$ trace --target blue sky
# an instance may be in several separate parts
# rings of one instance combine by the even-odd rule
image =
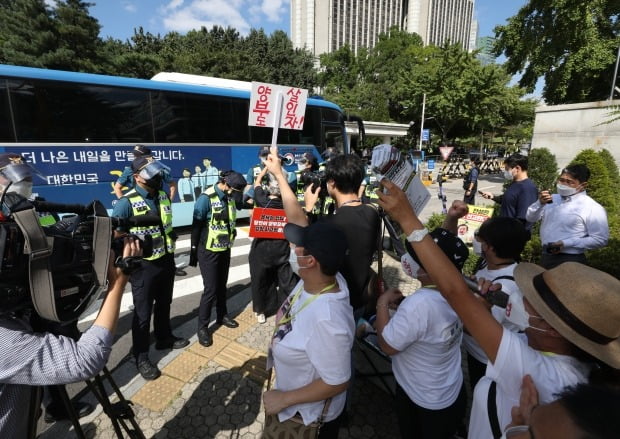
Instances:
[[[89,0],[96,5],[90,7],[90,14],[99,20],[102,27],[101,34],[104,38],[109,36],[123,40],[133,36],[133,29],[142,26],[146,31],[163,35],[171,31],[185,32],[203,25],[209,29],[214,25],[232,26],[243,35],[247,34],[251,28],[262,28],[269,34],[275,30],[281,29],[288,33],[290,28],[289,13],[290,0]],[[522,0],[475,0],[475,16],[479,22],[480,36],[492,35],[492,29],[499,24],[504,24],[507,18],[515,14],[528,1]],[[49,4],[55,0],[46,0]]]

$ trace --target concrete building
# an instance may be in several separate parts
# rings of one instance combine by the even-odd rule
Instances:
[[[464,49],[469,50],[474,6],[474,0],[291,0],[291,38],[295,48],[305,48],[317,56],[323,53],[332,52],[347,44],[357,53],[360,47],[374,47],[380,34],[388,31],[390,27],[395,26],[408,32],[420,35],[425,44],[443,45],[447,40],[460,43]]]

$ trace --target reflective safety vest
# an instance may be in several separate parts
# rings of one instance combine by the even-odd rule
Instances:
[[[175,247],[175,243],[172,237],[173,230],[172,223],[172,214],[171,203],[166,193],[160,190],[158,196],[161,224],[157,226],[134,227],[130,228],[129,232],[142,238],[147,235],[152,236],[153,246],[153,252],[152,256],[143,258],[146,260],[155,260],[160,258],[167,254],[174,254]],[[133,216],[144,215],[149,213],[150,209],[143,197],[134,189],[125,194],[123,198],[127,198],[131,205]]]
[[[36,212],[38,217],[39,223],[42,227],[54,225],[57,222],[55,217],[49,212]]]
[[[296,182],[296,193],[297,199],[300,203],[304,201],[304,185],[302,181],[302,174],[303,172],[299,170],[295,170]]]
[[[217,252],[225,251],[233,246],[235,235],[236,212],[235,203],[229,199],[225,202],[221,200],[213,186],[209,186],[203,193],[209,197],[211,205],[211,216],[207,228],[207,237],[205,241],[205,248],[210,251]]]

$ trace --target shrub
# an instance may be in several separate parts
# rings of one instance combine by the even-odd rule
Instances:
[[[531,150],[528,157],[528,176],[536,185],[540,190],[549,189],[553,189],[558,175],[558,168],[555,156],[546,148],[536,148]]]
[[[610,175],[609,169],[599,154],[592,149],[584,149],[572,160],[571,164],[584,164],[589,168],[591,175],[587,187],[587,194],[594,199],[605,208],[609,216],[615,216],[618,211],[617,193],[614,190],[614,182]]]

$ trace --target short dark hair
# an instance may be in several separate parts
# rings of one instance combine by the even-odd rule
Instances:
[[[586,165],[582,164],[574,164],[566,167],[561,171],[561,174],[567,173],[573,178],[577,179],[580,183],[587,182],[589,179],[591,174],[589,169]]]
[[[335,157],[326,163],[325,172],[326,181],[333,180],[336,188],[343,194],[358,193],[360,186],[366,175],[364,164],[360,157],[354,154],[343,154]]]
[[[515,153],[505,159],[503,163],[512,169],[518,166],[523,170],[527,172],[528,166],[528,157],[517,153]]]
[[[478,230],[477,236],[489,245],[493,247],[496,255],[500,258],[510,258],[518,261],[523,250],[529,238],[528,234],[522,221],[514,218],[506,217],[495,217],[487,219]]]
[[[620,411],[620,390],[611,386],[601,386],[582,383],[567,388],[560,393],[558,402],[564,407],[575,424],[585,433],[587,438],[596,439],[603,439],[617,437],[620,429],[620,419],[618,415]]]

